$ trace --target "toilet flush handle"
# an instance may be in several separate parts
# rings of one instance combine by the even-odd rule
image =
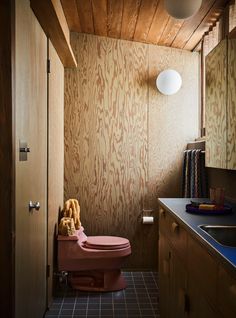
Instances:
[[[38,202],[33,203],[31,200],[29,203],[29,209],[30,211],[34,209],[37,211],[39,211],[40,207],[40,203]]]

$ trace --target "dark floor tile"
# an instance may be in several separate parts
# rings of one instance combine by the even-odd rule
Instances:
[[[87,309],[75,309],[74,311],[74,315],[86,315],[87,311]]]
[[[72,315],[73,314],[73,310],[71,309],[72,310],[67,309],[63,310],[63,308],[60,313],[60,315]]]
[[[62,305],[62,309],[73,309],[74,308],[74,304],[70,304],[64,303]]]

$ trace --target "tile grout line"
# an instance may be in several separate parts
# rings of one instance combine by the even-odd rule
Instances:
[[[133,272],[131,272],[131,276],[133,281],[135,294],[136,295],[137,303],[139,311],[140,317],[142,317],[141,312],[141,311],[138,299],[136,288],[135,280],[134,279]]]
[[[60,317],[62,309],[64,302],[65,295],[64,293],[63,298],[61,304],[60,311],[59,309],[58,317]]]
[[[89,293],[87,296],[87,301],[86,314],[86,318],[88,315],[88,311],[89,307],[88,309],[89,305]]]
[[[142,274],[142,276],[144,281],[144,285],[147,293],[148,295],[149,300],[152,310],[154,316],[155,318],[155,312],[153,306],[152,301],[150,297],[149,292],[147,287],[146,282],[143,275],[143,271]]]
[[[125,305],[126,318],[127,316],[128,318],[128,312],[127,308],[126,295],[125,290],[123,290],[124,299]],[[126,282],[127,286],[128,288],[128,282]],[[126,277],[125,278],[126,280]]]
[[[74,314],[77,301],[77,291],[76,293],[76,297],[75,298],[74,305],[72,313],[72,318],[74,317]]]

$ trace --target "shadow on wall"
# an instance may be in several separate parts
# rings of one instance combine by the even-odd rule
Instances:
[[[228,200],[236,201],[236,171],[232,170],[228,170],[212,168],[207,168],[209,184],[209,188],[212,187],[221,187],[225,188],[225,194]]]

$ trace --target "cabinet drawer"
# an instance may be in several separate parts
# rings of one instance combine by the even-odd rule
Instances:
[[[236,279],[226,272],[226,270],[221,267],[220,267],[219,271],[218,282],[218,303],[221,311],[224,317],[230,318],[232,317],[236,317]]]
[[[171,243],[177,254],[182,260],[186,260],[187,242],[187,233],[185,230],[174,217],[171,216],[169,212],[160,207],[159,212],[159,221],[160,231],[164,234],[165,234],[167,238]]]
[[[217,263],[209,253],[197,242],[189,235],[188,238],[188,269],[189,274],[192,280],[212,303],[216,302],[217,275]]]

